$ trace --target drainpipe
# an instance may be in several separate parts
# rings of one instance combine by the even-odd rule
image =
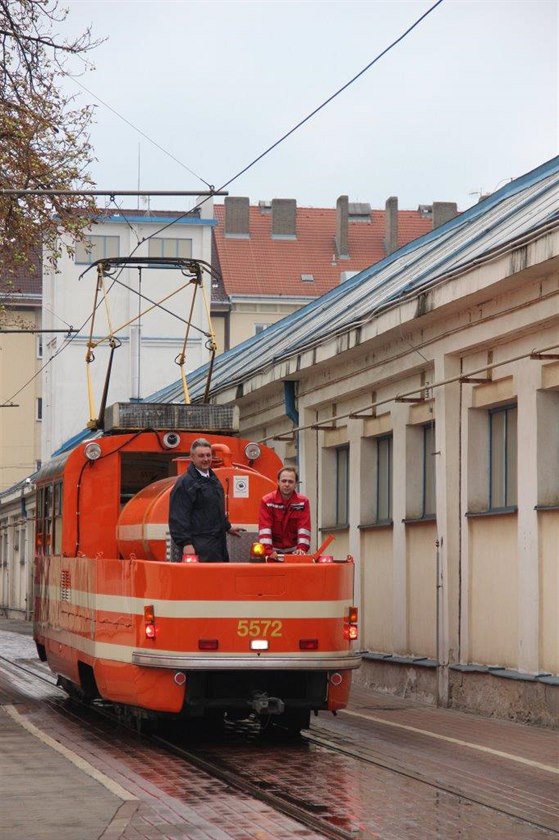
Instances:
[[[445,631],[444,614],[445,583],[441,553],[443,549],[443,537],[435,541],[436,549],[436,649],[437,671],[437,707],[448,707],[448,658],[444,635]]]
[[[299,426],[299,413],[296,406],[295,381],[289,380],[284,381],[284,407],[286,416],[291,420],[296,428]],[[298,430],[295,434],[295,444],[297,468],[299,470],[299,434]]]
[[[284,404],[286,416],[297,426],[299,425],[299,413],[296,407],[295,382],[296,381],[288,380],[284,382]]]

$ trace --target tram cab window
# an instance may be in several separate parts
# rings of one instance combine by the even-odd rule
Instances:
[[[123,452],[121,456],[121,480],[120,497],[121,505],[125,503],[143,488],[156,481],[176,475],[176,465],[173,460],[177,458],[178,452],[147,453]]]

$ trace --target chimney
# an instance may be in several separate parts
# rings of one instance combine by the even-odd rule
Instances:
[[[349,209],[348,196],[344,195],[337,198],[336,213],[336,235],[335,239],[337,256],[339,258],[345,259],[349,258],[348,239],[348,227]]]
[[[389,255],[398,249],[398,198],[394,196],[388,198],[385,204],[385,249],[386,255]]]
[[[249,238],[249,197],[226,197],[224,201],[225,213],[225,220],[224,227],[225,237],[236,238]]]
[[[279,239],[296,239],[296,200],[290,199],[272,199],[272,238]]]
[[[457,215],[457,204],[450,202],[433,202],[432,209],[432,219],[433,229],[437,228]]]

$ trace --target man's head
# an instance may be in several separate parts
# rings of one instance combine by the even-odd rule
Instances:
[[[295,468],[291,467],[283,467],[278,473],[277,480],[278,478],[278,488],[280,493],[283,497],[288,498],[292,495],[295,490],[298,479],[298,474]]]
[[[205,438],[200,438],[193,441],[190,448],[190,455],[193,465],[199,470],[204,472],[208,471],[211,466],[212,458],[212,453],[211,444]]]

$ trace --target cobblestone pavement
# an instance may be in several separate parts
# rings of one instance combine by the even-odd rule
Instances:
[[[283,744],[233,734],[225,743],[203,744],[197,748],[220,761],[222,767],[269,790],[281,792],[351,838],[393,840],[545,840],[559,836],[558,779],[558,736],[555,732],[426,707],[412,707],[403,701],[355,688],[349,709],[335,719],[322,714],[312,722],[311,735],[338,746],[339,752],[306,741]],[[39,702],[43,698],[64,696],[47,684],[38,688],[32,676],[14,676],[0,659],[0,818],[6,840],[88,840],[92,838],[192,838],[196,840],[273,840],[277,838],[305,838],[316,840],[321,836],[249,796],[232,789],[117,726],[91,721],[89,725],[62,718],[54,709]],[[0,634],[0,656],[19,659],[36,668],[35,649],[28,635],[9,628]],[[69,753],[55,751],[48,739]],[[344,753],[348,749],[363,759]]]

